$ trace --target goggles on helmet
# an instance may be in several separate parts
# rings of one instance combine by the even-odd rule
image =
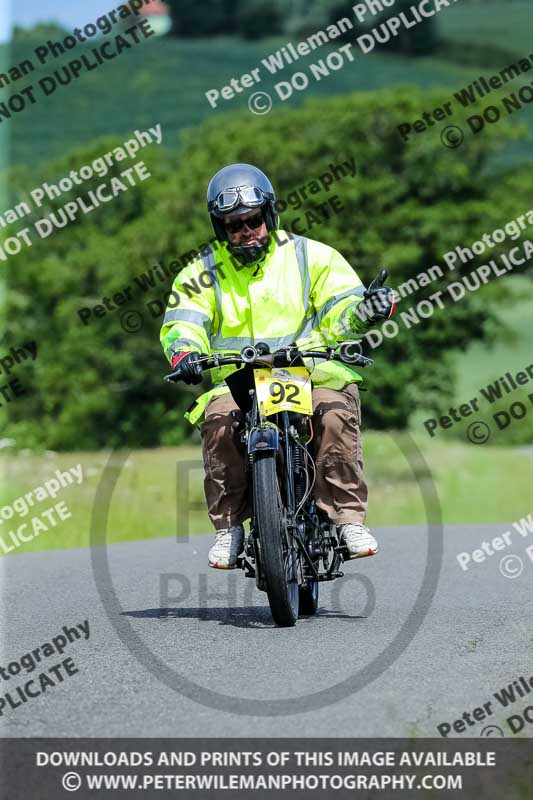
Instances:
[[[261,206],[269,199],[269,195],[265,193],[257,187],[249,186],[244,186],[227,189],[219,193],[215,200],[210,203],[210,209],[223,214],[227,213],[241,205],[251,208]]]

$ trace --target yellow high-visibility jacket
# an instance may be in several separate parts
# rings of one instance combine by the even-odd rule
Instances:
[[[269,248],[265,256],[256,264],[243,266],[232,257],[225,243],[217,243],[205,250],[179,273],[173,285],[161,331],[161,342],[169,362],[178,353],[184,350],[206,353],[242,350],[245,345],[263,342],[269,345],[271,351],[295,342],[302,347],[312,348],[355,338],[368,330],[369,325],[356,317],[355,310],[362,301],[365,288],[355,271],[339,253],[325,244],[283,231],[276,231],[270,234]],[[341,389],[349,383],[363,380],[352,368],[337,362],[306,362],[312,370],[312,385]],[[233,365],[210,371],[214,387],[200,397],[185,416],[193,424],[200,422],[211,396],[230,391],[223,379],[237,369]]]

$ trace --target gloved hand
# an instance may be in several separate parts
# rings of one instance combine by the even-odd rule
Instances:
[[[179,371],[181,380],[188,384],[197,384],[201,383],[202,377],[202,369],[199,360],[199,353],[196,352],[182,351],[172,358],[172,368],[173,372]]]
[[[373,325],[382,320],[388,319],[393,315],[395,307],[394,295],[392,289],[383,285],[388,276],[387,270],[383,269],[373,281],[365,292],[363,301],[357,309],[357,314],[361,320]]]

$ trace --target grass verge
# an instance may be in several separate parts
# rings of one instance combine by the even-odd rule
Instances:
[[[116,484],[110,505],[106,539],[109,543],[162,537],[211,532],[203,497],[203,472],[200,448],[194,446],[132,451],[120,469],[117,454],[112,455],[110,473]],[[533,459],[512,449],[429,441],[420,434],[412,438],[424,456],[437,491],[444,521],[450,523],[510,522],[531,512],[530,492],[533,481]],[[31,532],[31,520],[37,516],[49,528],[16,549],[11,554],[89,546],[91,517],[95,508],[97,489],[110,456],[108,452],[34,455],[22,454],[2,457],[0,465],[9,477],[0,496],[0,506],[5,505],[54,477],[57,470],[64,471],[80,463],[83,469],[83,483],[63,488],[55,499],[45,498],[24,515],[0,522],[0,537],[10,543],[9,532],[25,522]],[[423,470],[419,461],[412,466],[404,455],[408,440],[404,434],[366,432],[363,439],[370,500],[369,524],[374,526],[424,524],[426,520],[422,490]],[[63,500],[72,517],[53,526],[42,517],[42,512]],[[97,529],[97,543],[104,543],[103,529]]]

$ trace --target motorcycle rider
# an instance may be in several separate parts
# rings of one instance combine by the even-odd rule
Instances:
[[[394,312],[393,290],[382,285],[386,272],[366,290],[353,268],[339,253],[325,244],[279,230],[275,193],[269,179],[260,169],[247,164],[232,164],[218,171],[211,181],[207,191],[208,209],[217,240],[181,271],[176,277],[161,331],[161,344],[174,370],[179,366],[184,382],[197,385],[203,379],[198,354],[219,351],[239,351],[247,344],[266,342],[271,352],[294,342],[309,349],[358,337]],[[347,549],[350,559],[377,554],[379,544],[364,524],[367,511],[367,486],[364,480],[360,428],[361,414],[357,383],[363,379],[352,368],[339,362],[323,361],[312,366],[313,398],[313,435],[311,446],[316,465],[316,478],[313,494],[318,509],[325,515]],[[197,399],[185,416],[193,424],[200,422],[205,473],[204,488],[209,516],[215,530],[215,541],[209,552],[209,566],[222,569],[234,568],[244,541],[243,521],[250,517],[245,469],[246,449],[239,436],[242,415],[223,379],[236,370],[235,365],[211,370],[214,387]]]

